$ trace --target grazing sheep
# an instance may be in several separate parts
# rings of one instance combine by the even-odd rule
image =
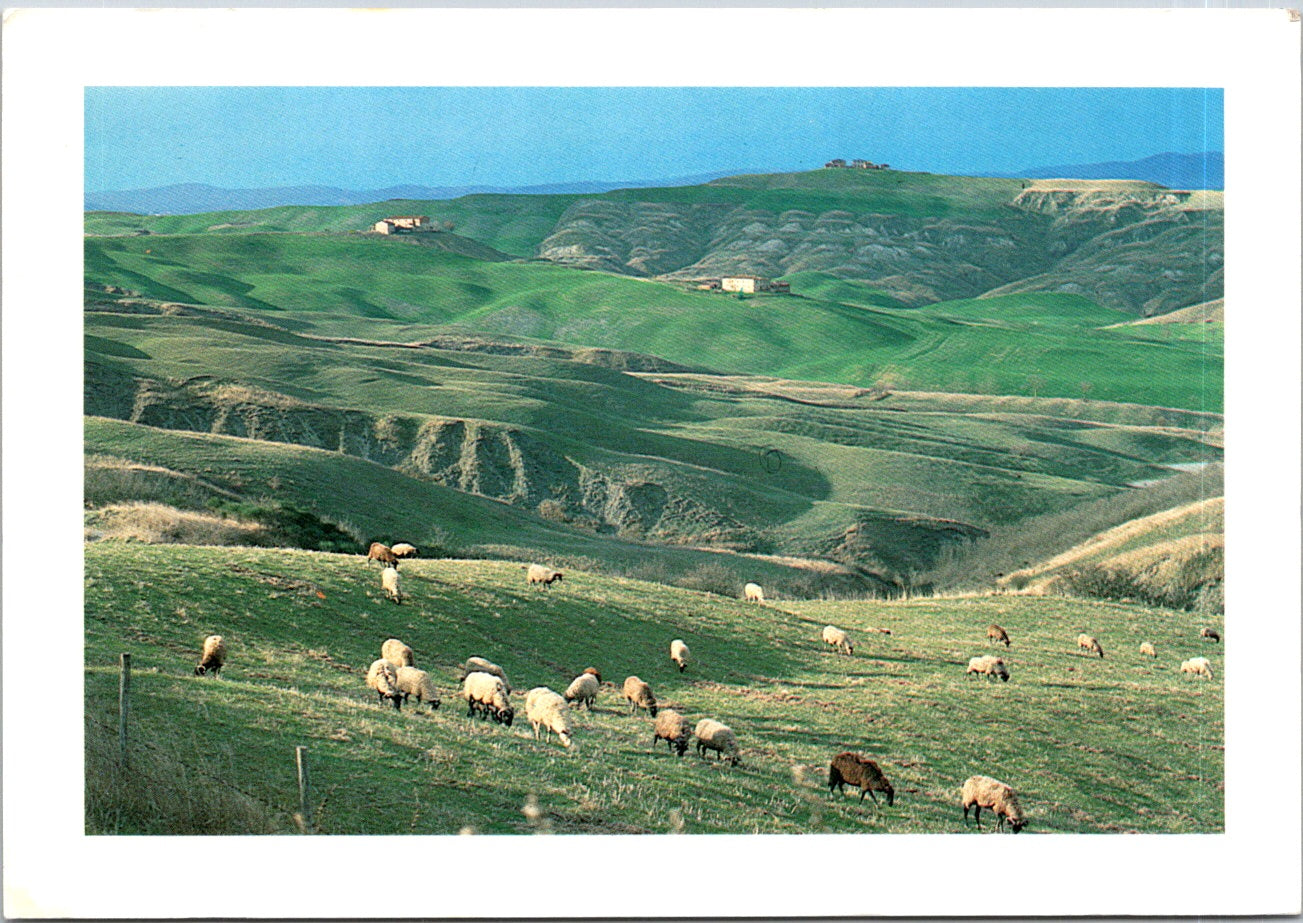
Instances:
[[[1143,642],[1140,646],[1139,651],[1142,656],[1148,656],[1156,659],[1157,656],[1156,651],[1152,643],[1148,642]]]
[[[1191,659],[1183,661],[1180,666],[1180,672],[1202,675],[1210,679],[1214,679],[1213,672],[1210,663],[1207,658],[1201,657],[1196,657]]]
[[[1012,788],[1006,784],[985,776],[972,776],[963,783],[961,796],[965,823],[967,827],[969,807],[975,807],[974,818],[980,829],[980,815],[982,808],[989,808],[998,816],[997,830],[1003,829],[1006,819],[1015,834],[1028,824],[1016,795]]]
[[[374,560],[381,562],[382,565],[398,567],[398,558],[389,547],[379,542],[373,542],[370,546],[368,551],[367,558],[368,562]]]
[[[762,588],[757,583],[747,583],[744,587],[744,595],[745,601],[762,603],[765,601]]]
[[[688,647],[685,642],[680,639],[673,639],[670,645],[670,658],[678,667],[680,672],[684,672],[689,660],[690,652]]]
[[[725,725],[712,719],[701,719],[694,729],[697,750],[701,758],[705,759],[705,750],[711,750],[717,753],[717,760],[727,758],[733,766],[742,762],[734,732]]]
[[[205,639],[200,660],[194,670],[195,675],[201,675],[210,674],[214,676],[218,676],[226,658],[227,649],[223,637],[219,635],[210,635]]]
[[[399,576],[397,568],[391,565],[384,568],[381,573],[382,581],[382,586],[388,598],[397,604],[401,604],[401,595],[399,585]]]
[[[636,676],[628,676],[623,685],[623,695],[630,704],[630,714],[635,713],[639,707],[648,709],[652,717],[656,717],[657,711],[656,700],[649,685]]]
[[[545,728],[557,734],[562,744],[567,748],[572,745],[571,733],[567,717],[569,710],[564,698],[547,687],[535,687],[526,694],[526,714],[532,726],[535,739],[539,739],[540,728]]]
[[[391,701],[395,709],[400,710],[403,697],[397,686],[397,671],[389,661],[382,658],[374,661],[369,667],[366,679],[366,685],[376,691],[382,704],[387,700]]]
[[[828,625],[823,628],[822,639],[824,643],[845,654],[849,655],[853,654],[854,648],[853,643],[845,631],[832,625]]]
[[[992,623],[987,629],[987,634],[988,643],[1002,643],[1008,648],[1011,644],[1010,639],[1006,630],[997,624]]]
[[[869,633],[875,633],[887,635],[892,635],[892,630],[888,628],[866,628],[862,630]]]
[[[382,643],[381,657],[394,665],[395,669],[406,666],[410,667],[414,666],[414,655],[412,649],[400,640],[395,638],[391,638]]]
[[[501,679],[509,694],[511,690],[511,686],[503,668],[498,665],[478,656],[472,656],[467,660],[462,669],[459,679],[464,679],[473,672],[482,672],[491,674]]]
[[[986,675],[989,680],[998,677],[1003,681],[1007,682],[1009,678],[1009,672],[1007,666],[1002,658],[991,655],[984,655],[971,658],[968,664],[965,676],[976,673]]]
[[[401,542],[393,545],[390,550],[395,557],[401,559],[413,557],[417,556],[418,551],[411,543]]]
[[[1083,633],[1078,635],[1077,642],[1078,647],[1084,649],[1089,653],[1093,652],[1097,653],[1101,659],[1105,656],[1100,644],[1095,638],[1089,635]]]
[[[527,566],[527,584],[531,585],[538,584],[549,586],[554,582],[563,582],[563,572],[551,569],[541,565],[532,564]]]
[[[654,726],[653,747],[658,740],[665,740],[671,749],[675,749],[681,758],[684,754],[692,735],[692,731],[686,718],[673,709],[664,709],[655,718]]]
[[[1221,639],[1220,633],[1211,628],[1206,627],[1201,629],[1200,633],[1200,637],[1209,639],[1220,643]]]
[[[590,710],[599,690],[599,680],[592,674],[585,672],[574,679],[569,685],[563,695],[564,699],[568,702],[575,702]]]
[[[601,674],[596,668],[592,667],[588,667],[584,669],[583,673],[591,675],[595,677],[600,685],[601,679]]]
[[[836,755],[831,762],[829,772],[829,786],[830,794],[835,790],[844,793],[844,784],[849,783],[860,788],[860,802],[867,792],[876,803],[875,791],[884,791],[889,807],[894,803],[894,789],[881,771],[877,763],[859,754],[847,751]]]
[[[397,678],[396,685],[406,702],[409,696],[415,696],[418,702],[428,703],[432,709],[438,709],[441,703],[430,676],[426,671],[410,666],[399,666],[396,671]]]
[[[462,693],[468,704],[468,717],[473,717],[478,713],[482,718],[491,717],[497,722],[510,726],[514,718],[514,711],[508,703],[508,691],[502,679],[492,674],[481,672],[471,672],[465,677]]]

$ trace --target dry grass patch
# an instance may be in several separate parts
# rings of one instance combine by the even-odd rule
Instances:
[[[268,545],[267,531],[262,525],[213,514],[181,510],[158,502],[117,504],[89,511],[85,515],[84,536],[87,541],[113,540],[142,542],[152,544],[220,545]]]

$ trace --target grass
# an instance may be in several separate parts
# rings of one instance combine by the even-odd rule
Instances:
[[[294,746],[310,749],[319,832],[337,834],[484,832],[666,833],[963,832],[956,791],[968,774],[989,773],[1016,786],[1032,819],[1027,832],[1216,832],[1223,829],[1221,651],[1200,642],[1191,615],[1136,606],[1013,597],[849,603],[787,602],[758,606],[703,593],[579,572],[549,590],[528,589],[515,566],[491,562],[419,560],[402,565],[407,605],[385,602],[376,572],[360,555],[100,543],[86,547],[86,714],[92,728],[116,727],[117,653],[133,654],[132,744],[166,760],[165,774],[202,779],[252,805],[274,832],[295,831]],[[651,749],[650,717],[627,715],[615,690],[604,687],[594,712],[574,715],[576,748],[536,740],[519,719],[511,728],[469,721],[455,696],[455,668],[470,653],[502,663],[517,690],[545,684],[559,690],[586,665],[597,665],[609,683],[635,673],[651,683],[661,705],[725,721],[737,732],[745,762],[738,769]],[[444,694],[442,709],[382,709],[363,685],[364,670],[390,635],[405,639]],[[827,796],[827,760],[844,748],[877,758],[898,792],[895,807]],[[103,802],[92,786],[88,832],[205,833],[203,817],[172,809],[165,824]],[[1011,632],[1009,684],[964,679],[966,658],[985,651],[985,625],[995,619]],[[224,634],[232,653],[220,681],[193,676],[200,642],[210,631]],[[830,621],[848,629],[858,644],[853,659],[822,650],[819,627]],[[1214,659],[1215,683],[1179,675],[1175,664],[1196,652]],[[1072,642],[1082,628],[1102,639],[1108,659],[1078,656]],[[667,657],[672,636],[690,643],[693,665],[681,675]],[[1141,639],[1157,644],[1156,665],[1133,654]]]

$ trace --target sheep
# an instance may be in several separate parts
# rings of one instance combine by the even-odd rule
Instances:
[[[540,727],[555,732],[564,747],[569,748],[573,743],[568,720],[568,707],[563,697],[547,687],[535,687],[526,694],[526,714],[532,726],[535,739],[539,739]]]
[[[976,673],[986,675],[989,680],[998,676],[1001,680],[1007,682],[1009,678],[1009,672],[1003,659],[992,655],[984,655],[971,658],[968,664],[965,676]]]
[[[623,695],[630,704],[630,714],[635,713],[639,707],[648,709],[652,717],[656,717],[658,709],[655,698],[649,685],[636,676],[628,676],[623,685]]]
[[[757,583],[747,583],[744,587],[744,595],[745,601],[750,602],[764,603],[764,596],[762,588]]]
[[[462,694],[468,704],[467,717],[472,717],[479,713],[481,717],[492,717],[496,722],[506,724],[509,728],[514,718],[514,711],[508,703],[508,691],[502,679],[492,674],[481,672],[471,672],[464,678]]]
[[[832,625],[828,625],[823,628],[822,639],[824,643],[845,654],[849,655],[853,654],[854,648],[853,643],[845,631]]]
[[[861,803],[866,793],[870,795],[876,804],[875,791],[883,791],[889,807],[894,803],[894,789],[881,771],[877,763],[859,754],[847,751],[838,754],[831,761],[829,772],[829,787],[830,795],[834,790],[844,793],[844,784],[849,783],[860,788],[860,799]]]
[[[462,669],[459,679],[464,679],[473,672],[483,672],[496,676],[502,680],[509,695],[511,691],[511,686],[503,668],[498,665],[478,656],[468,658]]]
[[[1221,639],[1219,632],[1211,628],[1205,627],[1200,630],[1200,637],[1209,639],[1220,643]]]
[[[398,689],[403,695],[404,702],[413,694],[419,702],[427,702],[432,709],[438,709],[441,703],[429,673],[411,666],[399,666],[396,671],[397,680],[396,685]]]
[[[717,759],[723,760],[726,756],[732,765],[740,764],[741,760],[736,739],[732,730],[725,725],[712,719],[701,719],[694,729],[697,750],[702,759],[705,759],[705,750],[711,750],[717,753]]]
[[[673,639],[670,645],[670,658],[678,667],[681,673],[685,671],[690,655],[689,649],[685,642],[680,639]]]
[[[391,638],[382,643],[381,657],[389,662],[397,669],[405,666],[410,667],[415,666],[413,650],[400,640],[395,638]]]
[[[369,667],[366,679],[367,686],[377,692],[381,705],[386,699],[391,701],[396,710],[401,710],[401,704],[403,697],[397,686],[397,671],[389,661],[382,658],[374,661]]]
[[[225,661],[227,650],[223,637],[219,635],[210,635],[204,640],[201,658],[194,670],[194,675],[201,676],[207,674],[218,676]]]
[[[537,564],[531,564],[526,567],[527,573],[527,584],[531,585],[538,584],[549,586],[554,582],[563,582],[563,572],[559,571]]]
[[[1006,630],[997,624],[992,623],[987,629],[987,633],[988,644],[993,643],[1003,643],[1007,648],[1011,646],[1010,639]]]
[[[1100,644],[1095,638],[1087,634],[1083,633],[1078,635],[1077,642],[1077,646],[1086,650],[1087,653],[1096,652],[1102,660],[1104,653]]]
[[[590,710],[599,689],[599,680],[592,674],[585,672],[574,679],[569,685],[563,695],[564,699],[568,702],[577,702]]]
[[[1183,661],[1180,666],[1180,672],[1202,675],[1210,679],[1214,678],[1210,663],[1207,658],[1201,657],[1197,657]]]
[[[1155,648],[1151,642],[1143,642],[1140,646],[1139,651],[1142,656],[1148,656],[1155,659],[1157,656]]]
[[[368,562],[372,560],[380,561],[383,566],[392,566],[397,567],[398,563],[398,558],[389,547],[379,542],[372,542],[368,551],[367,558]]]
[[[980,818],[981,808],[990,808],[997,815],[997,830],[1003,829],[1006,819],[1015,834],[1028,824],[1016,794],[1010,786],[992,778],[980,775],[971,777],[964,782],[961,795],[965,823],[967,827],[969,807],[975,807],[974,818],[978,827],[981,827]]]
[[[399,576],[397,568],[391,565],[384,568],[381,573],[382,582],[382,586],[388,598],[397,604],[401,604],[401,595],[399,585]]]
[[[673,709],[664,709],[655,717],[652,747],[659,740],[665,740],[670,748],[676,750],[681,758],[684,754],[692,735],[692,731],[686,718]]]
[[[595,677],[599,684],[601,683],[601,674],[595,667],[588,667],[583,670],[583,673],[591,675]]]
[[[395,557],[401,559],[406,558],[417,557],[418,551],[411,543],[401,542],[393,545],[390,550]]]

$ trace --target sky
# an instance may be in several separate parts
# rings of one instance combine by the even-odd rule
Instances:
[[[1162,152],[1193,153],[1223,150],[1222,90],[1214,88],[1055,88],[307,87],[87,87],[85,94],[85,191],[90,192],[201,183],[230,188],[320,185],[362,190],[403,184],[521,186],[588,180],[612,181],[672,178],[732,170],[796,171],[817,168],[833,157],[869,159],[901,169],[956,174],[1011,172],[1041,166],[1136,160]]]

